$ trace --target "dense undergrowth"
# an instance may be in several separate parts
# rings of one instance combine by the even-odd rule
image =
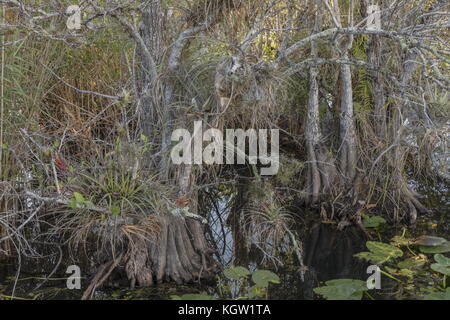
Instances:
[[[450,107],[447,84],[437,85],[432,78],[437,68],[448,71],[448,58],[410,70],[405,67],[416,43],[393,37],[383,40],[383,55],[376,51],[377,41],[370,33],[355,34],[347,49],[343,35],[321,38],[313,45],[303,47],[288,57],[283,57],[283,50],[316,32],[344,23],[320,13],[313,1],[292,8],[283,2],[256,4],[251,1],[191,1],[188,8],[178,10],[166,24],[166,33],[150,44],[157,67],[150,72],[139,44],[116,17],[104,15],[99,28],[82,36],[57,39],[34,32],[22,38],[22,30],[5,35],[8,41],[19,41],[5,47],[3,54],[0,175],[0,257],[46,258],[40,246],[45,245],[65,251],[74,262],[87,259],[95,268],[90,295],[120,267],[133,287],[171,281],[181,284],[203,277],[213,278],[224,267],[218,265],[221,255],[211,231],[212,212],[223,205],[227,214],[218,213],[223,235],[225,227],[233,229],[234,252],[255,253],[261,268],[277,268],[284,265],[283,259],[288,256],[304,270],[304,236],[295,227],[305,222],[305,212],[311,212],[321,221],[335,225],[340,230],[355,225],[364,232],[381,221],[411,224],[428,211],[416,189],[423,184],[447,183],[442,158],[448,148],[448,123]],[[280,172],[274,177],[260,177],[256,165],[175,167],[167,165],[171,146],[165,140],[176,126],[191,127],[194,120],[204,120],[211,128],[280,128]],[[408,12],[413,22],[432,11],[439,1],[417,7],[392,10],[389,27],[403,35],[414,24],[394,19]],[[177,35],[209,17],[215,22],[185,42],[174,65]],[[401,281],[409,295],[409,278],[418,276],[414,266],[403,268],[390,265],[385,270],[392,278],[407,277]],[[411,261],[431,259],[405,245],[402,249]],[[343,109],[351,104],[353,131],[344,127]],[[145,14],[124,12],[126,22],[145,22]],[[429,55],[439,58],[445,46],[427,38],[424,42],[437,47]],[[300,22],[287,33],[282,31],[293,11]],[[252,29],[260,17],[264,22],[264,30],[276,30],[252,35]],[[355,5],[354,15],[362,20],[365,16],[364,1]],[[445,257],[435,256],[436,263],[447,267]],[[340,63],[341,55],[360,64]],[[167,14],[170,1],[162,3],[161,13]],[[147,81],[151,72],[156,73],[158,80]],[[429,59],[419,45],[421,59]],[[366,64],[377,64],[377,73]],[[327,62],[312,64],[319,57]],[[342,3],[342,10],[354,10]],[[267,292],[259,288],[256,297]]]

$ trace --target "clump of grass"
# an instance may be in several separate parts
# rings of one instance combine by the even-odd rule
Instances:
[[[113,249],[124,248],[137,237],[146,240],[153,240],[159,232],[159,225],[156,217],[169,211],[168,196],[171,192],[170,187],[163,185],[155,174],[141,167],[139,155],[130,153],[130,147],[139,150],[139,147],[133,146],[124,147],[120,145],[113,152],[90,163],[85,164],[76,170],[72,169],[65,186],[67,192],[71,194],[72,201],[58,221],[55,232],[66,234],[71,244],[76,247],[85,243],[86,239],[96,239],[98,250],[108,248]]]

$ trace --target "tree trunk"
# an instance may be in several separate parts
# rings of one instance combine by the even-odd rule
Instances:
[[[319,72],[317,67],[311,67],[309,71],[309,95],[307,108],[306,125],[305,133],[309,168],[308,169],[307,183],[308,189],[306,202],[313,205],[318,203],[320,198],[320,193],[329,193],[332,185],[336,179],[337,175],[333,159],[329,156],[327,151],[323,145],[321,128],[320,127],[319,102],[319,87],[318,74]],[[313,32],[319,32],[321,27],[322,14],[320,12],[320,6],[316,0],[311,2],[314,7],[316,14]],[[311,58],[318,58],[316,42],[311,42]]]
[[[351,68],[349,64],[342,64],[340,68],[340,139],[341,143],[340,148],[340,164],[341,172],[348,181],[354,181],[357,162],[356,147],[356,132],[353,105],[353,92]],[[347,60],[349,59],[349,50],[352,46],[354,36],[350,35],[346,37],[345,36],[337,42],[338,49],[341,53],[342,59]],[[334,20],[338,28],[342,28],[341,13],[338,0],[334,0]],[[348,21],[349,26],[353,26],[353,1],[350,2]]]
[[[160,170],[162,179],[177,186],[179,196],[196,198],[196,193],[191,192],[193,180],[192,165],[173,167],[170,161],[170,150],[171,136],[174,124],[178,120],[174,111],[176,84],[174,75],[179,69],[182,62],[182,53],[189,43],[189,39],[204,28],[195,26],[184,30],[180,33],[171,47],[166,66],[162,58],[165,29],[163,30],[165,14],[159,1],[154,1],[148,5],[143,18],[141,29],[141,34],[153,59],[151,63],[141,62],[142,82],[141,101],[144,115],[141,124],[142,131],[149,136],[149,141],[157,141],[157,136],[162,135],[158,151],[161,155],[158,166]],[[142,286],[146,286],[165,281],[174,281],[178,284],[212,276],[217,268],[216,262],[212,259],[212,252],[207,243],[203,226],[199,221],[165,212],[158,214],[156,218],[160,228],[159,235],[153,240],[139,238],[131,239],[126,264],[126,271],[132,285],[138,284]],[[196,212],[196,199],[191,199],[189,211]],[[147,70],[154,66],[157,62],[160,70]]]
[[[137,71],[137,85],[139,94],[138,99],[138,109],[140,112],[140,124],[141,132],[147,137],[152,144],[151,150],[149,150],[147,158],[149,167],[156,167],[160,160],[153,157],[158,152],[158,147],[162,142],[158,134],[161,129],[161,124],[164,105],[161,84],[157,75],[156,66],[162,63],[164,52],[164,31],[166,19],[164,12],[159,1],[152,1],[143,12],[140,33],[146,47],[137,46],[138,58],[140,67]]]
[[[372,81],[372,88],[374,112],[374,124],[375,132],[378,137],[382,138],[386,136],[386,106],[385,87],[382,74],[379,71],[381,67],[382,59],[382,46],[381,37],[378,35],[372,35],[369,41],[367,53],[368,57],[368,62],[372,65],[376,66],[378,70],[369,70]],[[361,0],[360,4],[361,8],[361,15],[367,18],[368,14],[367,9],[369,4],[369,0]]]
[[[204,231],[199,221],[166,215],[158,216],[158,222],[161,228],[156,241],[146,241],[141,238],[136,238],[129,249],[129,255],[125,270],[133,288],[137,284],[141,286],[149,286],[167,281],[174,281],[178,284],[187,283],[203,278],[211,277],[216,272],[216,263],[211,257],[212,250],[209,249],[204,236]]]
[[[357,159],[356,156],[356,130],[354,121],[353,98],[352,79],[351,70],[349,65],[341,65],[341,94],[340,127],[341,150],[340,157],[340,165],[343,175],[350,181],[354,180]],[[343,58],[348,60],[348,54],[346,53]]]
[[[377,70],[371,71],[373,96],[374,110],[374,116],[375,132],[377,133],[378,137],[382,138],[386,136],[386,104],[385,91],[383,79],[381,73]],[[381,40],[379,36],[375,35],[371,39],[369,46],[368,59],[369,57],[369,63],[378,67],[379,68],[381,64],[382,48]]]

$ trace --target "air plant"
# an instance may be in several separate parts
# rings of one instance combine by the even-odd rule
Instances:
[[[124,247],[128,243],[132,243],[136,237],[146,240],[153,240],[159,232],[159,225],[156,221],[155,217],[168,211],[169,200],[165,195],[170,193],[169,188],[158,182],[157,176],[141,168],[131,168],[121,165],[119,161],[114,161],[114,158],[123,156],[120,151],[93,163],[79,168],[76,174],[65,187],[73,193],[72,201],[57,221],[54,233],[64,233],[75,247],[85,243],[86,239],[94,237],[101,249],[108,243],[110,248]]]

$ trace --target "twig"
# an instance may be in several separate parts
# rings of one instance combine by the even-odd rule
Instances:
[[[38,208],[34,210],[32,214],[17,228],[13,231],[17,233],[20,230],[38,213],[41,208],[42,208],[43,204],[41,204]],[[12,236],[13,235],[9,235],[2,238],[0,238],[0,242],[10,239]]]
[[[70,88],[77,91],[77,92],[85,94],[89,94],[99,96],[105,98],[117,100],[124,98],[120,96],[113,96],[93,91],[80,89],[68,83],[60,77],[52,70],[41,62],[41,65],[46,69],[54,76],[65,85]]]
[[[26,195],[35,199],[41,201],[45,203],[52,203],[64,205],[68,205],[72,203],[68,199],[63,196],[53,198],[40,196],[30,191],[26,191],[25,194]],[[80,204],[76,203],[76,208],[90,210],[106,214],[112,214],[112,213],[109,209],[93,205]]]

